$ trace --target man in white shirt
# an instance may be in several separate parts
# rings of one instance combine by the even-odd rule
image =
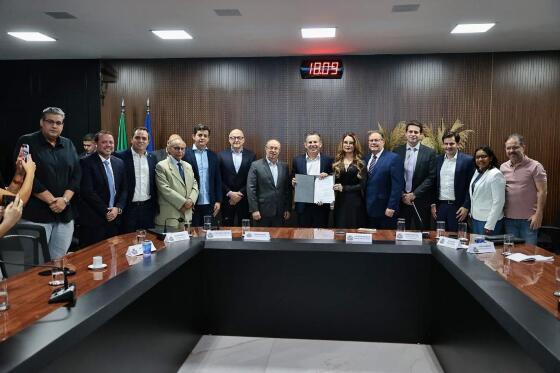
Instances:
[[[436,158],[436,176],[434,200],[431,206],[431,211],[433,218],[437,221],[445,221],[447,231],[457,231],[458,223],[466,221],[470,207],[470,200],[469,185],[475,170],[473,157],[458,151],[458,146],[460,142],[460,135],[453,132],[445,132],[442,137],[445,153]]]
[[[157,199],[157,191],[155,183],[155,169],[157,162],[156,157],[152,154],[147,152],[146,149],[149,143],[149,134],[147,128],[143,127],[138,127],[133,132],[131,139],[131,148],[121,152],[115,153],[115,156],[123,160],[125,165],[125,169],[128,191],[129,191],[126,207],[123,213],[123,220],[121,228],[123,233],[133,232],[138,229],[145,229],[154,227],[154,218],[158,210]]]

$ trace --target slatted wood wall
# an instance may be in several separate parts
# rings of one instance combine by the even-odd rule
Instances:
[[[556,123],[560,117],[560,52],[525,53],[354,56],[343,57],[345,71],[342,80],[302,80],[299,75],[299,64],[303,58],[294,57],[272,58],[158,60],[121,60],[103,61],[114,67],[118,75],[117,83],[110,83],[101,109],[102,127],[116,134],[121,98],[125,98],[128,131],[144,122],[146,97],[150,98],[155,142],[162,148],[169,134],[178,133],[190,140],[192,127],[198,123],[208,124],[212,129],[210,148],[220,150],[228,147],[227,136],[230,129],[238,127],[245,131],[247,147],[262,155],[265,140],[277,137],[283,145],[281,158],[288,160],[303,150],[303,137],[308,130],[317,130],[323,135],[325,152],[333,154],[344,131],[355,131],[364,142],[367,130],[376,128],[378,122],[391,130],[399,120],[413,119],[436,125],[442,120],[450,125],[458,118],[475,131],[465,151],[472,152],[477,145],[490,144],[502,161],[506,159],[503,147],[504,138],[513,131],[526,135],[529,155],[543,163],[549,174],[549,195],[545,221],[552,221],[560,207],[559,193],[560,151],[557,142],[560,137],[560,130]]]

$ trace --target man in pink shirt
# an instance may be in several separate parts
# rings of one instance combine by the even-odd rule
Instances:
[[[500,170],[506,178],[506,200],[504,209],[505,221],[505,228],[507,233],[525,239],[526,243],[536,244],[538,230],[542,224],[543,215],[547,194],[547,174],[540,162],[525,156],[526,146],[523,136],[518,134],[511,134],[505,142],[505,149],[509,160],[502,164]]]

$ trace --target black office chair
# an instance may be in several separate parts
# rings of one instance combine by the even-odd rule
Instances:
[[[41,225],[17,223],[4,237],[0,238],[0,259],[24,264],[39,264],[50,261],[51,259],[48,247],[45,229]],[[27,269],[25,266],[20,266],[6,265],[0,262],[0,270],[4,278]]]

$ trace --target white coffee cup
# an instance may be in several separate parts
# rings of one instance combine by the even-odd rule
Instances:
[[[92,266],[95,267],[101,267],[103,263],[102,260],[102,256],[94,256]]]

